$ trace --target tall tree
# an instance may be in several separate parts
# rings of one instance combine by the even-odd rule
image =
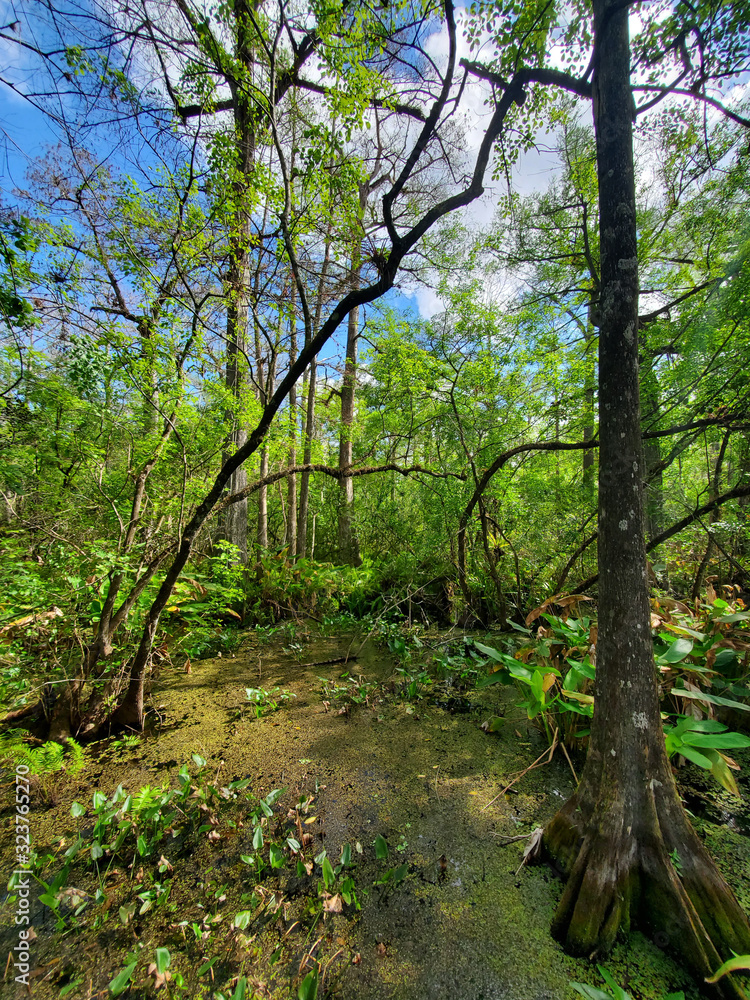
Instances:
[[[670,943],[699,976],[710,975],[733,950],[745,953],[750,947],[750,929],[746,917],[697,836],[681,804],[667,756],[661,722],[651,639],[644,538],[643,471],[639,400],[638,321],[639,290],[628,10],[615,0],[594,0],[592,88],[599,190],[601,274],[599,373],[600,426],[599,505],[599,628],[595,711],[586,766],[577,791],[545,830],[545,844],[569,878],[552,929],[576,955],[608,951],[620,929],[638,921],[655,930],[670,929]],[[727,983],[723,988],[727,995],[743,996],[739,985]]]

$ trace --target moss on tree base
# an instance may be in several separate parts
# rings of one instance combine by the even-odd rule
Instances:
[[[604,810],[586,808],[591,799],[585,786],[565,804],[545,829],[544,847],[555,868],[568,880],[552,924],[552,935],[573,955],[594,958],[608,954],[619,934],[639,925],[660,947],[673,949],[701,984],[733,953],[750,953],[750,927],[743,911],[690,824],[671,780],[666,791],[660,784],[646,790],[637,808],[612,803]],[[711,995],[729,1000],[748,1000],[737,979],[727,976],[714,986],[704,986]]]

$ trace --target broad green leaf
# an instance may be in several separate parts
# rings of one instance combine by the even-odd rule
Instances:
[[[745,748],[750,746],[750,738],[742,734],[734,732],[727,732],[723,733],[688,733],[683,738],[684,742],[696,747],[709,747],[721,750],[724,749],[732,749]]]
[[[575,991],[588,1000],[612,1000],[610,994],[606,993],[599,989],[588,985],[575,982],[571,982],[570,985]]]
[[[317,968],[306,975],[298,991],[298,1000],[317,1000],[319,979]]]
[[[275,789],[270,792],[265,798],[265,802],[269,807],[273,807],[286,790],[286,787],[282,787],[284,788]]]
[[[109,990],[113,996],[117,996],[124,992],[129,987],[129,983],[138,962],[133,962],[126,966],[112,979],[108,985]]]
[[[680,744],[676,749],[682,756],[701,767],[707,770],[712,770],[712,762],[710,759],[689,746]]]
[[[691,639],[680,637],[673,641],[665,653],[658,657],[658,663],[671,664],[679,662],[689,655],[693,649],[694,644]]]
[[[387,859],[389,855],[389,850],[387,842],[382,835],[378,834],[374,842],[376,859],[382,860],[383,859]]]
[[[745,704],[737,701],[736,700],[708,694],[702,691],[694,691],[681,687],[676,686],[671,690],[675,696],[701,701],[708,703],[737,709],[746,712],[750,712],[750,705]]]
[[[473,644],[479,651],[493,659],[497,662],[504,662],[504,654],[494,648],[485,645],[474,639]]]
[[[252,918],[253,912],[250,910],[244,910],[238,912],[235,916],[233,922],[234,926],[242,930],[246,929]]]
[[[157,972],[161,975],[163,975],[170,965],[171,957],[169,950],[164,947],[156,948],[156,962]]]
[[[717,652],[714,662],[714,668],[720,671],[734,665],[736,661],[736,653],[734,649],[722,648]]]
[[[285,860],[282,848],[275,844],[271,844],[269,850],[269,858],[272,869],[277,869],[283,867]]]
[[[71,807],[70,813],[73,818],[79,818],[85,815],[86,811],[85,807],[78,803],[79,802],[74,802]]]
[[[327,890],[330,890],[333,886],[335,882],[335,874],[329,858],[327,857],[323,859],[322,868],[322,874],[324,883]]]

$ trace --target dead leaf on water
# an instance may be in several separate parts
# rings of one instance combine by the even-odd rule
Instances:
[[[341,913],[343,908],[342,899],[339,893],[334,895],[334,896],[324,899],[323,908],[325,912],[334,913]]]

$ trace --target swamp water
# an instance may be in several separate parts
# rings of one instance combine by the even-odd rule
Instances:
[[[49,806],[38,803],[29,816],[38,851],[76,833],[69,811],[74,800],[90,808],[94,790],[110,795],[121,782],[129,792],[166,782],[176,786],[178,769],[197,752],[217,787],[244,778],[258,799],[276,788],[287,788],[268,823],[268,835],[296,836],[287,811],[306,798],[295,829],[306,836],[304,854],[309,862],[325,848],[333,866],[349,843],[353,858],[328,897],[334,897],[344,876],[351,875],[361,909],[328,902],[336,912],[321,913],[321,867],[297,876],[294,859],[258,878],[243,858],[253,854],[251,824],[241,825],[241,810],[183,851],[179,840],[157,846],[172,864],[169,906],[133,914],[124,926],[116,911],[136,878],[146,885],[156,859],[137,859],[100,879],[112,904],[94,928],[95,905],[89,906],[66,933],[55,932],[52,911],[36,905],[32,996],[47,1000],[68,987],[71,1000],[111,997],[108,985],[124,964],[126,954],[142,945],[126,998],[155,996],[158,978],[146,973],[157,946],[170,949],[170,974],[181,973],[187,988],[168,983],[157,994],[195,998],[233,995],[239,973],[247,977],[246,997],[296,998],[304,976],[319,962],[321,981],[318,997],[360,1000],[572,1000],[571,980],[603,986],[594,965],[569,958],[548,934],[561,885],[545,866],[519,868],[525,841],[502,846],[504,840],[542,826],[574,788],[570,769],[562,755],[523,776],[507,794],[497,794],[544,751],[544,742],[515,706],[516,691],[501,687],[445,700],[447,709],[429,697],[407,702],[394,695],[394,662],[371,642],[338,637],[316,639],[292,653],[250,638],[236,655],[192,663],[191,673],[165,667],[151,693],[160,720],[135,748],[93,757],[80,777],[58,782]],[[682,988],[689,1000],[699,996],[678,966],[643,936],[635,934],[605,962],[615,979],[639,1000],[654,1000]],[[744,903],[750,891],[747,839],[737,831],[706,823],[706,840]],[[321,676],[338,683],[345,665],[328,662],[360,650],[347,669],[375,684],[365,702],[340,713],[341,703],[322,693]],[[245,688],[272,690],[276,686],[297,696],[257,719]],[[3,860],[9,858],[12,813],[6,790],[2,842]],[[5,955],[16,941],[6,904],[2,943]],[[507,724],[488,736],[479,724],[491,715],[504,715]],[[253,910],[251,923],[241,933],[232,927],[236,913]],[[3,996],[26,996],[9,975],[0,987]],[[95,887],[74,871],[69,882],[92,895]],[[378,837],[388,844],[388,858],[375,858]],[[199,976],[198,969],[213,956],[213,967]],[[210,928],[202,940],[190,927]]]

